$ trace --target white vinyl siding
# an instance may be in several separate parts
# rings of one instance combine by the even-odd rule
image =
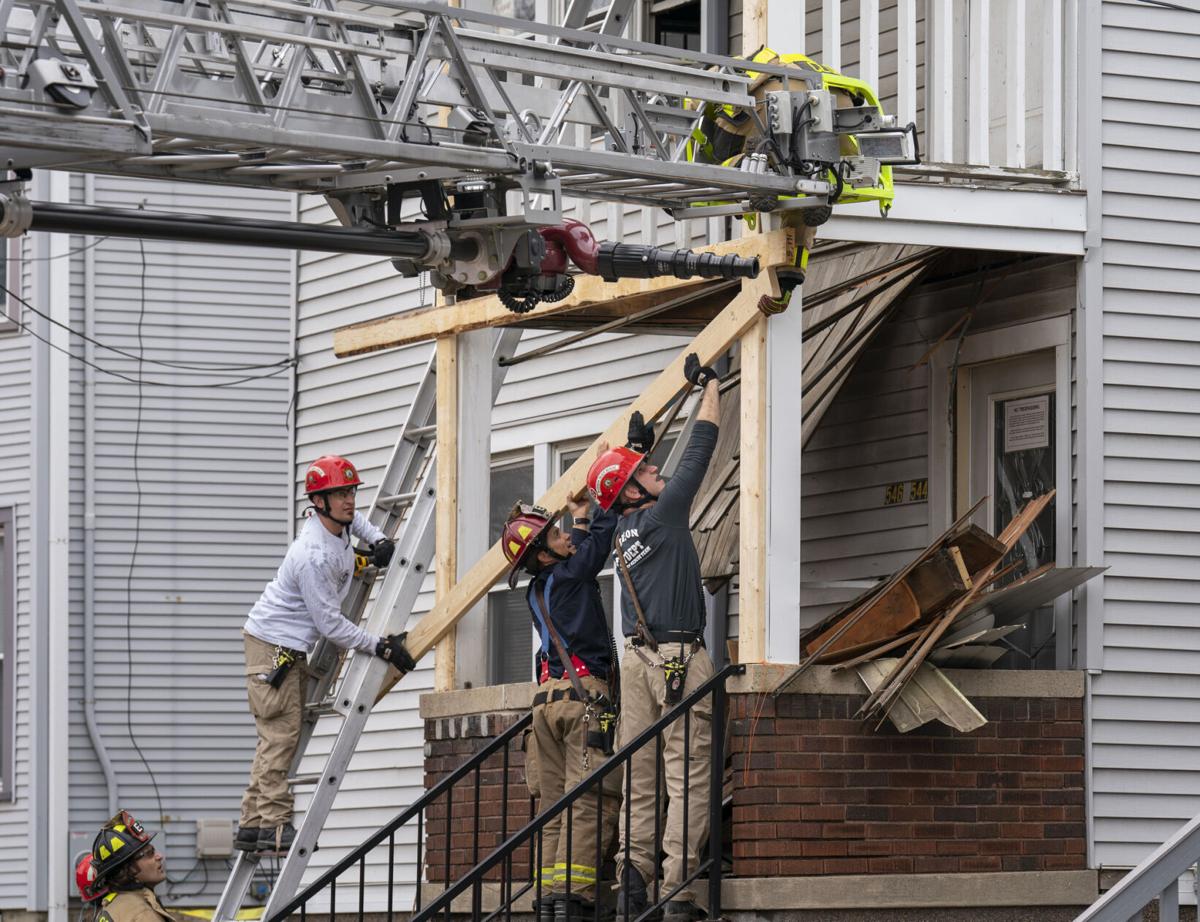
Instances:
[[[1102,6],[1102,127],[1104,561],[1110,567],[1104,582],[1103,672],[1092,680],[1095,861],[1102,866],[1133,866],[1200,809],[1200,685],[1200,628],[1195,603],[1200,591],[1200,473],[1196,459],[1200,450],[1200,322],[1195,299],[1200,290],[1200,184],[1194,166],[1200,147],[1200,16],[1139,3],[1108,0]]]
[[[225,876],[224,860],[195,864],[195,821],[203,816],[236,819],[256,738],[245,700],[240,628],[247,612],[281,560],[289,532],[286,502],[290,374],[219,388],[182,388],[173,385],[221,383],[271,370],[192,371],[163,368],[97,348],[95,362],[107,370],[173,386],[143,386],[139,437],[137,385],[100,372],[95,373],[95,694],[99,728],[116,772],[121,805],[159,833],[173,880],[189,875],[187,882],[159,894],[176,905],[214,905]],[[259,364],[290,356],[293,255],[290,251],[145,241],[145,309],[140,342],[147,358],[191,364]],[[82,331],[90,296],[96,339],[137,355],[142,282],[142,253],[137,240],[110,238],[71,259],[71,324]],[[293,215],[292,199],[285,194],[182,184],[153,184],[97,176],[90,184],[96,205],[285,220]],[[72,651],[70,748],[71,831],[89,838],[109,814],[104,779],[84,723],[83,652],[81,642]],[[82,365],[74,362],[71,379],[71,529],[70,634],[83,637],[84,398]],[[84,201],[84,182],[74,178],[71,198]],[[134,467],[134,440],[138,442],[139,513]],[[72,238],[72,250],[84,246],[84,238]],[[143,754],[131,744],[131,729]]]
[[[0,465],[10,473],[0,494],[0,505],[14,509],[15,573],[15,646],[4,666],[15,671],[15,702],[12,761],[14,800],[0,801],[0,909],[26,906],[28,866],[26,829],[30,812],[29,794],[30,750],[30,699],[31,675],[30,650],[30,578],[31,568],[29,482],[31,423],[31,335],[19,333],[0,335]],[[30,263],[22,263],[20,293],[28,296]],[[21,241],[24,254],[30,251],[27,237]]]

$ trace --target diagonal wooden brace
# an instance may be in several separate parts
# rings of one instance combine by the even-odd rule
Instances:
[[[630,415],[638,410],[648,419],[657,416],[678,393],[684,384],[683,365],[687,353],[696,352],[702,364],[712,364],[760,318],[759,299],[764,296],[779,297],[779,291],[773,272],[766,271],[756,279],[744,282],[741,292],[693,339],[665,369],[537,502],[555,515],[565,509],[568,499],[584,491],[587,470],[598,454],[601,442],[615,445],[624,443]],[[485,555],[408,633],[406,648],[419,661],[505,573],[509,566],[497,542]],[[381,696],[395,682],[397,676],[380,692]]]

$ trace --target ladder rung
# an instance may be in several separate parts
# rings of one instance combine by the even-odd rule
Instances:
[[[287,778],[287,783],[292,786],[309,786],[318,784],[322,776],[321,773],[314,773],[312,774],[298,775]]]
[[[398,505],[406,505],[411,504],[417,494],[415,491],[400,493],[376,498],[376,505],[385,505],[394,507]]]
[[[413,442],[417,442],[436,434],[436,424],[424,425],[426,426],[412,427],[407,429],[402,433],[402,437]]]

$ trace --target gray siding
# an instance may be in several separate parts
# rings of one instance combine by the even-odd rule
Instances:
[[[30,646],[30,576],[31,568],[29,482],[25,473],[30,468],[31,396],[31,337],[24,333],[0,334],[0,464],[11,473],[0,496],[0,506],[14,508],[16,595],[16,648],[6,660],[5,669],[16,669],[15,698],[14,750],[2,755],[12,760],[15,798],[11,801],[0,801],[0,908],[25,906],[28,874],[26,825],[29,817],[30,727],[29,710],[31,679]],[[30,263],[22,263],[22,293],[27,296]],[[30,249],[27,237],[21,250],[27,255]]]
[[[1200,699],[1200,636],[1195,605],[1200,589],[1196,574],[1200,545],[1200,475],[1195,461],[1200,440],[1200,419],[1196,399],[1200,386],[1200,326],[1194,298],[1200,290],[1200,185],[1193,166],[1200,144],[1200,40],[1195,14],[1111,0],[1102,4],[1102,126],[1104,562],[1110,566],[1104,585],[1103,672],[1092,683],[1095,858],[1100,865],[1133,865],[1200,809],[1200,766],[1196,716]]]
[[[159,367],[99,349],[95,361],[107,369],[167,386],[144,385],[139,426],[137,386],[106,374],[95,374],[95,531],[96,707],[101,732],[117,773],[121,806],[162,831],[172,880],[188,878],[162,894],[171,902],[213,905],[224,877],[224,861],[195,862],[195,819],[236,816],[256,737],[245,701],[240,629],[245,613],[273,574],[287,542],[286,495],[290,374],[221,388],[210,386],[267,371],[191,371]],[[259,364],[291,354],[291,252],[145,241],[145,310],[140,342],[147,358],[192,364]],[[107,239],[72,261],[72,323],[83,330],[85,308],[93,310],[96,339],[136,354],[143,271],[138,240]],[[286,220],[294,214],[290,196],[181,184],[149,185],[102,177],[94,180],[94,204],[216,214]],[[73,658],[71,677],[71,830],[90,835],[108,815],[103,777],[83,721],[83,664],[81,647]],[[77,362],[72,371],[72,532],[81,536],[72,549],[71,633],[78,638],[83,631],[83,378]],[[134,476],[135,440],[139,459],[140,506]],[[82,200],[83,184],[75,182],[72,197]]]

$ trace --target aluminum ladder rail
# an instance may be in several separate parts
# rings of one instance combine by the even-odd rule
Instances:
[[[748,71],[796,75],[785,68],[631,41],[618,35],[524,21],[424,0],[374,0],[368,12],[333,0],[3,0],[0,4],[0,156],[14,168],[37,167],[329,193],[394,185],[506,177],[520,186],[512,222],[553,225],[561,220],[561,195],[666,208],[678,217],[695,203],[719,200],[753,211],[752,202],[804,193],[829,195],[831,184],[782,170],[759,173],[686,160],[686,143],[700,116],[685,100],[725,105],[760,122]],[[92,89],[57,85],[55,58],[95,80]],[[599,149],[592,140],[606,135],[611,149]],[[433,124],[448,113],[453,119],[444,128]]]
[[[393,555],[375,599],[369,601],[373,578],[357,579],[343,606],[343,613],[357,624],[369,608],[367,628],[376,634],[389,634],[403,631],[434,555],[436,443],[433,437],[436,416],[436,352],[430,357],[369,513],[371,521],[385,531],[401,522]],[[311,780],[317,785],[293,845],[272,888],[268,910],[296,892],[373,706],[390,667],[375,656],[353,655],[336,695],[329,694],[342,662],[341,650],[322,639],[312,654],[322,671],[309,681],[301,740],[293,764],[293,772],[303,756],[320,715],[339,714],[344,718],[322,773]],[[214,922],[232,921],[244,901],[262,857],[258,853],[239,851],[214,913]],[[515,353],[522,330],[506,326],[494,332],[492,389],[491,398],[494,404],[507,370],[495,360]],[[293,783],[310,780],[292,778]]]
[[[1145,908],[1157,898],[1159,922],[1179,922],[1179,900],[1178,879],[1200,860],[1200,815],[1197,815],[1124,877],[1095,903],[1076,918],[1075,922],[1140,922]]]

